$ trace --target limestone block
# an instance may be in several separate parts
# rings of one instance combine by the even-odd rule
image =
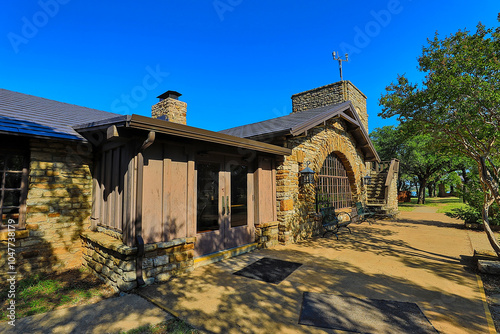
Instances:
[[[162,255],[164,256],[160,256],[153,259],[153,265],[156,267],[165,265],[169,263],[170,261],[170,256],[168,255]]]
[[[293,210],[294,206],[293,200],[291,199],[285,199],[287,200],[282,200],[280,203],[280,210],[282,211],[286,211]]]
[[[495,275],[500,275],[500,261],[480,260],[478,260],[478,267],[479,271],[485,273]]]

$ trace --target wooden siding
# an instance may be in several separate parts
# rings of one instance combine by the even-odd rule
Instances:
[[[260,224],[276,220],[276,191],[275,172],[273,166],[273,159],[266,157],[258,157],[258,167],[255,173],[255,219],[256,217],[255,223]]]
[[[93,185],[94,189],[92,218],[98,225],[122,234],[123,242],[130,247],[136,245],[136,234],[140,232],[145,243],[162,242],[185,237],[196,236],[197,174],[195,167],[195,148],[167,141],[155,142],[141,153],[136,141],[120,142],[107,142],[96,158]],[[276,220],[276,177],[273,158],[260,156],[249,170],[247,182],[248,188],[248,228],[254,229],[252,225]],[[141,230],[136,230],[137,223],[141,226]],[[253,241],[253,231],[251,235]]]

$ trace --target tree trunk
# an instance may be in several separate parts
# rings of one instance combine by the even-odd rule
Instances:
[[[483,226],[486,233],[489,241],[492,247],[496,253],[499,258],[500,256],[500,245],[493,232],[490,227],[489,223],[488,214],[490,205],[496,200],[492,199],[488,199],[488,195],[486,192],[485,195],[482,214],[483,222]]]
[[[419,179],[420,186],[418,190],[418,197],[417,204],[425,204],[425,193],[427,181],[427,179]]]
[[[469,179],[467,175],[467,171],[466,168],[462,168],[463,187],[463,203],[466,203],[466,199],[465,199],[467,191],[468,191],[468,185]]]
[[[444,197],[446,196],[445,185],[443,182],[440,182],[439,185],[439,190],[438,197]]]
[[[493,202],[497,202],[500,206],[500,195],[498,189],[498,185],[491,176],[490,176],[485,164],[485,158],[481,157],[479,161],[480,180],[481,180],[483,187],[484,197],[482,217],[483,219],[483,225],[489,241],[492,247],[495,251],[498,257],[500,257],[500,245],[493,232],[490,227],[488,218],[489,208]]]

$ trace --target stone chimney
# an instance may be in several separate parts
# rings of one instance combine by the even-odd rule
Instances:
[[[160,100],[158,103],[152,106],[152,118],[160,118],[172,122],[182,124],[186,124],[187,103],[177,100],[182,94],[175,91],[170,91],[170,90],[158,96]]]
[[[306,110],[347,101],[351,101],[351,102],[356,110],[366,131],[368,131],[368,117],[366,103],[366,96],[356,87],[349,81],[345,80],[296,94],[292,95],[292,113],[300,112]]]

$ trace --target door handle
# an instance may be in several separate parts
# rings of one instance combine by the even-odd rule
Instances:
[[[226,196],[227,213],[228,214],[230,214],[230,209],[229,200],[229,196]]]

